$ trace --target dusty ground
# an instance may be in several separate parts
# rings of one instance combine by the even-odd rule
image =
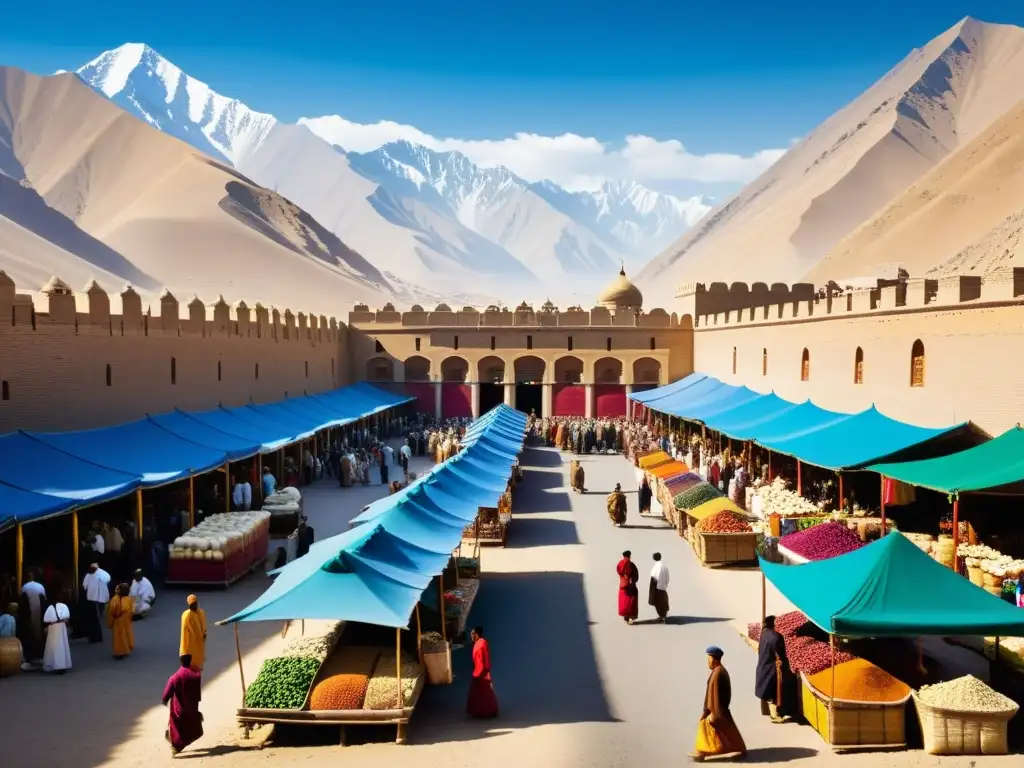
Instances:
[[[377,734],[381,742],[343,748],[332,744],[338,734],[324,728],[320,746],[288,746],[241,741],[232,716],[242,697],[232,631],[218,626],[211,630],[203,702],[207,735],[176,760],[234,768],[271,762],[286,764],[409,767],[422,765],[556,768],[686,764],[707,675],[703,650],[711,642],[722,647],[734,681],[734,713],[750,749],[749,763],[863,766],[970,766],[970,758],[931,758],[920,752],[835,756],[808,726],[774,726],[761,716],[751,689],[755,658],[736,630],[760,613],[760,577],[753,571],[709,571],[700,567],[686,543],[658,522],[638,517],[633,497],[628,528],[613,529],[604,512],[604,497],[616,481],[628,488],[635,484],[634,469],[618,456],[588,459],[588,495],[569,493],[561,455],[550,450],[530,450],[523,461],[527,467],[508,548],[483,551],[485,576],[471,620],[488,628],[502,717],[490,723],[468,722],[463,713],[469,652],[457,651],[455,684],[427,690],[409,730],[410,746],[395,747],[391,727]],[[136,625],[137,648],[130,660],[114,662],[106,646],[72,646],[75,670],[62,678],[28,675],[0,681],[0,736],[4,766],[106,766],[154,768],[172,762],[162,736],[167,719],[158,699],[164,682],[176,666],[178,620],[185,593],[163,591],[151,617]],[[625,548],[631,548],[645,578],[652,552],[661,550],[671,570],[672,618],[667,626],[647,622],[628,627],[617,617],[615,564]],[[319,539],[342,530],[366,502],[383,494],[380,486],[340,490],[328,479],[307,491],[306,508]],[[253,575],[226,592],[207,592],[200,597],[211,619],[223,617],[246,604],[266,587],[265,578]],[[247,624],[241,629],[246,679],[251,682],[267,652],[280,642],[280,625]],[[779,594],[769,593],[768,610],[779,613],[789,608]],[[1019,765],[1018,757],[984,759],[984,765]],[[651,609],[643,604],[641,619],[650,619]]]

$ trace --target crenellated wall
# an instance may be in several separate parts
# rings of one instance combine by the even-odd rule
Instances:
[[[460,311],[454,311],[443,303],[430,312],[416,305],[409,312],[399,312],[389,305],[382,310],[372,311],[365,305],[357,305],[349,315],[348,322],[353,325],[367,325],[413,327],[427,326],[436,327],[465,327],[496,328],[521,327],[580,327],[585,326],[651,328],[677,328],[683,326],[678,316],[658,307],[640,315],[630,312],[616,315],[606,307],[596,306],[589,310],[578,309],[560,312],[555,309],[536,311],[532,308],[523,307],[512,310],[507,309],[482,311],[466,306]]]
[[[108,425],[175,408],[200,409],[267,401],[329,390],[349,382],[347,327],[332,318],[242,302],[230,307],[222,297],[211,306],[195,298],[182,308],[178,298],[166,291],[159,297],[159,306],[143,308],[141,297],[130,287],[112,297],[93,281],[81,295],[55,277],[37,295],[21,294],[6,274],[0,272],[0,321],[0,433],[16,429],[67,430]]]
[[[987,276],[961,276],[932,280],[921,280],[799,301],[789,301],[695,316],[694,368],[726,381],[799,402],[810,398],[823,407],[850,412],[874,405],[888,415],[922,425],[942,426],[970,419],[994,435],[1024,420],[1024,295],[1024,268],[1009,268]],[[912,377],[915,342],[919,344],[921,379]]]

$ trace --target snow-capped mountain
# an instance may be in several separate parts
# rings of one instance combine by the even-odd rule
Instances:
[[[511,283],[525,290],[572,276],[577,288],[605,282],[622,259],[634,270],[688,229],[708,208],[703,198],[678,199],[627,181],[608,183],[593,192],[569,192],[549,181],[530,183],[502,167],[482,168],[460,152],[438,152],[411,142],[395,142],[366,153],[350,152],[331,137],[332,116],[299,121],[300,125],[289,125],[212,90],[144,44],[130,43],[102,54],[78,70],[76,74],[96,91],[149,124],[236,168],[267,188],[279,192],[304,208],[347,244],[364,253],[380,268],[433,291],[451,290],[455,277],[481,278],[479,290],[497,292]]]
[[[131,112],[162,131],[183,140],[208,154],[236,165],[239,158],[260,144],[277,121],[272,115],[256,112],[237,100],[220,95],[201,82],[189,76],[150,47],[140,43],[129,43],[104,53],[76,71],[78,76],[93,88],[127,111]]]

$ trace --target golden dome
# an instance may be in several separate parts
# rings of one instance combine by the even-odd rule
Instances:
[[[627,278],[623,267],[620,271],[619,276],[599,295],[598,304],[611,308],[623,308],[638,309],[642,307],[643,297],[638,288],[631,282]]]

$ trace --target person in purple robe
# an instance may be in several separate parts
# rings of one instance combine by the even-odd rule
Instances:
[[[180,667],[168,680],[165,686],[162,699],[163,704],[170,704],[168,728],[165,737],[175,755],[203,736],[203,717],[199,710],[201,698],[201,674],[191,667],[192,659],[190,654],[180,655]]]

